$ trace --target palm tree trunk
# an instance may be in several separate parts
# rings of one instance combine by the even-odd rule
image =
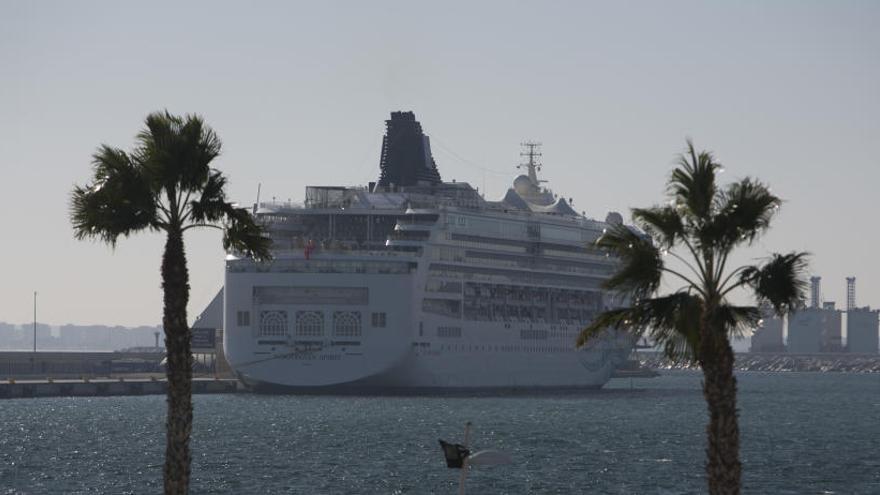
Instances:
[[[189,443],[193,419],[191,398],[192,378],[191,332],[187,324],[187,306],[189,294],[188,274],[182,234],[179,229],[173,229],[168,232],[162,264],[162,284],[164,292],[164,306],[163,323],[165,335],[167,362],[166,370],[168,386],[167,395],[166,448],[164,470],[164,494],[182,495],[188,493],[191,458]]]
[[[736,405],[737,384],[733,373],[734,355],[727,336],[710,327],[701,337],[701,353],[700,360],[704,375],[703,394],[708,406],[709,422],[707,429],[707,459],[706,470],[710,495],[739,495],[741,486],[741,465],[739,459],[739,440],[738,413]]]

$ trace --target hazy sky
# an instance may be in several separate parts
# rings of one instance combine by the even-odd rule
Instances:
[[[101,142],[129,149],[146,113],[158,109],[201,113],[220,135],[226,147],[215,165],[229,176],[231,198],[252,204],[260,182],[265,198],[302,200],[305,185],[354,185],[377,179],[382,132],[389,110],[413,110],[432,139],[434,155],[443,179],[469,181],[497,199],[515,174],[522,139],[544,142],[544,176],[558,193],[574,198],[575,207],[594,217],[663,201],[663,184],[687,135],[716,154],[727,170],[726,180],[754,174],[787,200],[772,232],[743,259],[774,250],[810,250],[813,271],[823,277],[825,298],[843,304],[846,275],[858,276],[858,304],[880,305],[880,237],[876,219],[880,159],[880,2],[372,2],[33,2],[0,0],[0,226],[0,320],[22,323],[32,319],[32,292],[39,291],[39,320],[54,323],[157,324],[161,318],[159,266],[163,238],[151,233],[120,241],[115,251],[98,243],[74,241],[68,217],[69,190],[90,177],[90,155]],[[218,233],[211,231],[187,237],[192,289],[190,314],[199,313],[223,282],[223,256]]]

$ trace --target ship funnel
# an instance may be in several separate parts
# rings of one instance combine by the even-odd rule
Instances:
[[[429,137],[423,134],[420,123],[416,120],[413,112],[405,112],[400,111],[391,113],[391,118],[386,121],[386,131],[383,141],[380,163],[381,174],[377,185],[382,188],[388,189],[392,184],[398,187],[439,184],[443,182],[442,181],[431,153]]]

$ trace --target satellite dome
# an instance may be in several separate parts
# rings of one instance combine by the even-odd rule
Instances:
[[[520,175],[515,178],[513,185],[515,191],[520,195],[530,195],[534,193],[536,188],[528,176],[524,175]]]
[[[611,225],[619,225],[623,224],[623,219],[622,215],[618,212],[613,211],[608,213],[606,217],[605,222]]]

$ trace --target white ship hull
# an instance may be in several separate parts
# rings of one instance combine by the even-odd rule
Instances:
[[[628,337],[608,335],[579,350],[573,345],[581,325],[520,322],[467,321],[415,311],[423,294],[417,281],[421,279],[417,271],[411,274],[363,274],[352,278],[352,274],[258,273],[227,273],[225,322],[235,322],[238,311],[245,309],[254,315],[279,310],[293,316],[301,312],[320,313],[328,324],[320,336],[298,335],[295,328],[286,335],[277,337],[261,336],[250,328],[237,329],[227,323],[223,338],[227,359],[242,381],[258,390],[281,391],[453,390],[564,388],[599,388],[607,382],[616,366],[625,360],[632,344]],[[327,306],[308,301],[301,303],[265,302],[253,297],[256,287],[300,288],[307,291],[322,287],[332,291],[366,288],[369,295],[364,304],[346,304],[344,300]],[[362,332],[357,337],[334,335],[330,323],[338,312],[359,314]],[[373,327],[370,316],[375,313],[384,313],[385,327]]]

